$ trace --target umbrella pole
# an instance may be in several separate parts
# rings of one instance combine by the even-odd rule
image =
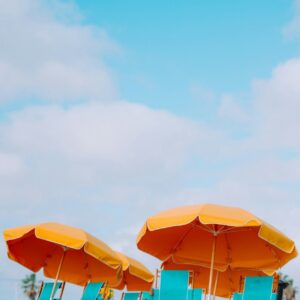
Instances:
[[[65,247],[63,250],[63,255],[60,261],[60,262],[57,272],[55,280],[53,286],[51,294],[50,299],[51,300],[53,299],[57,283],[58,279],[61,269],[64,259],[66,251]]]
[[[216,271],[216,276],[214,288],[213,296],[213,300],[215,300],[217,287],[218,283],[219,273],[219,271]]]
[[[208,292],[209,296],[209,300],[212,300],[212,294],[211,296],[212,290],[212,283],[214,267],[215,254],[216,238],[216,232],[213,232],[213,240],[212,249],[211,264],[210,268],[209,285]]]

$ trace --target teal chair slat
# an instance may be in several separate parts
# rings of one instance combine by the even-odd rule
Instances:
[[[131,292],[129,293],[130,292],[126,293],[125,292],[123,300],[138,300],[140,293],[136,292]]]
[[[153,288],[152,293],[148,292],[142,292],[142,300],[159,300],[159,291],[158,289],[154,289]]]
[[[243,294],[239,293],[234,293],[233,296],[233,300],[243,300]]]
[[[271,299],[273,282],[273,277],[269,276],[259,276],[257,277],[246,277],[245,283],[243,300],[269,300]]]
[[[96,300],[99,294],[101,288],[103,287],[104,283],[100,282],[95,282],[97,283],[88,283],[85,289],[84,290],[83,297],[82,295],[82,300]]]
[[[190,300],[201,300],[202,298],[202,289],[188,289],[188,295],[187,299]]]
[[[277,298],[277,294],[276,293],[272,293],[271,300],[276,300]]]
[[[190,272],[186,271],[161,270],[161,280],[159,296],[159,300],[186,300],[187,298],[189,278],[189,273]]]
[[[38,300],[50,300],[51,295],[54,284],[54,282],[45,282],[43,285],[42,290],[39,297],[38,296]],[[60,298],[55,298],[55,295],[58,289],[60,289],[62,286],[62,282],[57,282],[54,293],[54,299],[60,300],[58,299]]]

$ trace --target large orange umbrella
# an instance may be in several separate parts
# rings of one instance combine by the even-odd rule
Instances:
[[[147,291],[151,290],[154,280],[154,276],[143,264],[138,261],[119,252],[117,254],[122,262],[123,276],[121,283],[117,286],[113,287],[122,290],[126,286],[128,291]]]
[[[213,294],[217,296],[227,298],[231,297],[233,293],[240,292],[244,289],[243,288],[244,278],[248,276],[266,276],[265,272],[245,269],[237,270],[231,270],[229,267],[226,271],[222,272],[215,270],[214,272],[213,281],[214,283]],[[204,267],[186,264],[177,264],[172,261],[172,259],[169,259],[161,264],[164,270],[187,270],[191,272],[190,283],[194,288],[201,288],[207,291],[209,286],[209,279],[210,269]],[[274,280],[274,289],[276,289],[277,280]],[[278,277],[275,272],[274,278]]]
[[[44,223],[33,226],[25,226],[4,230],[4,236],[7,246],[8,254],[9,258],[19,263],[34,272],[43,269],[46,277],[55,278],[54,291],[57,279],[80,285],[84,285],[88,282],[104,281],[110,284],[117,284],[121,281],[122,277],[121,261],[115,252],[108,246],[83,230],[56,223]]]
[[[264,221],[243,209],[209,204],[180,207],[168,210],[160,213],[147,219],[137,238],[137,244],[138,248],[164,261],[170,258],[176,263],[183,263],[202,266],[210,268],[209,285],[208,290],[211,300],[213,270],[225,271],[229,267],[234,270],[244,268],[272,272],[285,264],[290,260],[298,255],[294,242],[282,233]]]

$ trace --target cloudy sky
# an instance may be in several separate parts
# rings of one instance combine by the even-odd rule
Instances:
[[[300,1],[285,0],[215,1],[128,1],[80,0],[72,1],[0,0],[0,229],[31,223],[57,221],[84,228],[117,249],[141,259],[151,269],[158,267],[157,261],[136,250],[135,237],[146,217],[163,209],[179,205],[208,202],[239,206],[249,210],[278,227],[300,244]],[[0,242],[0,291],[4,299],[22,299],[17,283],[27,271],[6,259],[5,244]],[[299,287],[300,279],[299,262],[296,260],[282,270],[295,278]],[[65,300],[80,291],[67,288]]]

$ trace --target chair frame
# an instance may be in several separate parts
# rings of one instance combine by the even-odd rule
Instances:
[[[62,298],[64,292],[65,286],[65,281],[61,282],[60,292],[59,297],[59,299],[63,299]],[[39,299],[42,293],[45,283],[46,282],[42,281],[37,295],[37,299]]]

